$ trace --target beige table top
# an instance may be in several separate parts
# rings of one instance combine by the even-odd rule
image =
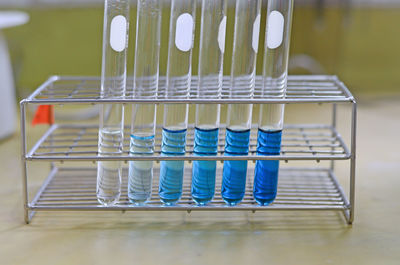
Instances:
[[[359,117],[356,220],[352,227],[347,226],[340,215],[328,212],[240,213],[130,213],[38,213],[29,226],[23,223],[19,151],[20,146],[18,135],[0,143],[0,197],[0,264],[256,264],[368,264],[400,264],[400,208],[399,204],[400,170],[400,142],[398,138],[400,127],[400,105],[398,100],[373,102],[368,100],[360,104]],[[304,111],[305,116],[315,112]],[[345,170],[338,169],[345,174]]]

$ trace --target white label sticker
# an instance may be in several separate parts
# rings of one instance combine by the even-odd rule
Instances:
[[[125,17],[121,15],[115,16],[112,20],[110,28],[110,45],[113,50],[117,52],[121,52],[125,50],[126,46],[126,39],[127,25],[127,21]]]
[[[270,49],[275,49],[279,47],[281,45],[283,41],[284,27],[284,17],[280,12],[276,11],[272,11],[269,16],[268,20],[267,37],[267,47]]]
[[[259,13],[255,20],[253,26],[252,46],[254,51],[257,53],[258,51],[259,40],[260,26],[260,21],[261,17]]]
[[[191,15],[187,13],[184,13],[178,17],[176,24],[175,44],[178,49],[184,52],[185,52],[189,51],[192,47],[193,37],[193,29],[194,23],[193,19]]]
[[[224,53],[225,48],[226,30],[227,17],[225,15],[221,22],[219,26],[218,41],[219,47],[222,53]]]

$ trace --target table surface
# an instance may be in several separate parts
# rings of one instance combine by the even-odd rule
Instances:
[[[399,200],[400,144],[398,140],[400,105],[400,99],[394,99],[380,101],[364,100],[359,106],[356,219],[352,227],[346,225],[339,214],[327,212],[300,212],[232,213],[134,213],[62,212],[38,213],[29,226],[23,223],[21,187],[20,148],[18,135],[0,143],[0,196],[0,264],[190,264],[254,264],[258,262],[276,264],[400,264],[400,213]],[[304,108],[295,113],[317,117],[321,113]],[[35,173],[41,174],[44,169],[33,164]],[[338,166],[339,173],[344,176],[347,172],[344,167]],[[40,181],[33,185],[39,187]],[[347,179],[341,176],[341,181]]]
[[[0,11],[0,29],[8,28],[17,26],[22,25],[28,22],[29,20],[29,15],[26,13],[18,11]]]

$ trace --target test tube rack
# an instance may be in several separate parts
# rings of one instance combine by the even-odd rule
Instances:
[[[351,225],[354,219],[355,193],[356,139],[357,103],[348,88],[335,76],[311,76],[289,76],[287,92],[285,99],[271,96],[263,98],[261,92],[262,77],[257,76],[254,96],[249,99],[230,98],[229,93],[229,77],[224,77],[223,89],[219,99],[203,99],[196,94],[197,78],[193,77],[190,95],[188,99],[171,99],[165,96],[165,77],[160,77],[159,92],[155,99],[135,99],[128,93],[124,99],[105,99],[100,97],[100,77],[72,77],[52,76],[31,95],[20,102],[21,112],[22,179],[25,223],[29,223],[37,211],[188,211],[270,211],[282,210],[307,211],[341,211],[347,223]],[[36,143],[27,142],[32,138],[28,135],[27,110],[30,105],[56,105],[79,104],[93,105],[106,104],[117,104],[147,103],[156,104],[174,103],[181,104],[274,104],[332,104],[332,119],[326,124],[286,125],[284,129],[281,154],[277,156],[257,156],[256,149],[257,138],[256,129],[252,130],[250,152],[245,156],[223,156],[225,129],[221,125],[219,144],[219,153],[215,156],[193,156],[193,128],[188,130],[186,155],[182,156],[166,157],[160,154],[160,127],[157,132],[156,149],[153,156],[129,156],[129,128],[127,128],[123,155],[116,157],[100,157],[97,152],[98,140],[98,127],[94,125],[64,124],[52,124]],[[218,167],[215,196],[212,202],[206,206],[196,206],[190,196],[191,166],[186,166],[182,198],[176,206],[163,206],[158,197],[158,173],[155,169],[152,197],[145,206],[135,206],[130,204],[127,197],[127,172],[125,168],[120,203],[114,206],[105,207],[98,203],[96,197],[96,161],[122,160],[126,163],[133,160],[184,160],[190,162],[194,160],[214,160],[222,162],[226,160],[280,160],[288,162],[292,160],[315,161],[329,161],[326,168],[316,167],[295,168],[289,167],[280,167],[278,193],[275,202],[268,206],[258,206],[252,195],[252,186],[254,166],[249,165],[245,197],[239,205],[232,207],[225,206],[220,194],[222,168]],[[339,104],[350,104],[351,108],[349,129],[351,134],[347,143],[337,129],[337,109]],[[30,175],[35,172],[29,170],[28,163],[44,161],[50,164],[49,174],[39,189],[30,183]],[[335,174],[335,161],[347,160],[349,164],[349,187],[346,192],[340,184]],[[77,167],[66,165],[74,161],[87,162]]]

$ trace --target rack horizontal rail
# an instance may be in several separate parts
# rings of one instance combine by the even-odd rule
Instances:
[[[289,76],[288,81],[288,85],[285,97],[281,97],[281,92],[269,92],[267,97],[262,90],[262,77],[258,76],[256,78],[254,94],[248,98],[236,98],[230,94],[229,77],[224,77],[223,82],[223,88],[218,98],[210,98],[199,96],[197,87],[198,81],[196,76],[193,77],[188,98],[173,98],[166,96],[165,77],[160,77],[159,85],[159,89],[156,93],[145,98],[136,98],[132,91],[133,81],[128,79],[127,86],[127,91],[125,97],[117,98],[113,98],[108,95],[101,95],[100,82],[100,77],[76,77],[52,76],[32,94],[21,103],[42,104],[96,104],[117,103],[121,104],[136,103],[148,103],[161,104],[165,103],[184,104],[260,104],[325,103],[354,102],[354,98],[345,85],[335,76]]]
[[[193,151],[194,141],[194,130],[193,126],[189,127],[187,135],[187,147],[186,154],[181,156],[163,156],[161,150],[161,128],[158,128],[155,141],[155,150],[153,155],[134,155],[129,153],[129,137],[125,137],[124,142],[124,151],[118,155],[112,153],[101,156],[98,152],[98,126],[92,126],[56,125],[51,126],[43,136],[27,154],[25,158],[29,160],[60,161],[70,160],[77,161],[151,161],[184,160],[188,161],[199,160],[217,161],[232,160],[345,160],[350,158],[351,154],[340,134],[329,125],[286,125],[283,131],[282,146],[282,150],[280,155],[272,156],[265,156],[257,155],[257,130],[254,125],[251,133],[249,154],[241,156],[230,156],[224,155],[225,132],[226,128],[221,128],[219,135],[219,139],[218,152],[216,156],[196,156]],[[125,135],[129,136],[129,130],[127,127]]]
[[[164,206],[160,200],[157,193],[158,181],[158,173],[155,169],[152,197],[145,206],[136,206],[129,203],[126,190],[122,190],[120,203],[114,206],[105,207],[98,204],[96,196],[96,168],[54,168],[42,188],[37,194],[34,200],[28,205],[29,209],[37,211],[78,210],[113,211],[215,211],[255,211],[278,210],[332,210],[343,211],[349,208],[348,200],[337,185],[336,177],[331,170],[327,169],[312,170],[303,168],[282,168],[280,175],[280,183],[278,187],[278,195],[274,203],[269,206],[259,206],[254,199],[252,193],[252,177],[254,168],[249,168],[245,196],[241,204],[234,207],[226,206],[220,195],[222,168],[217,169],[217,181],[215,198],[206,206],[198,206],[192,201],[190,193],[190,169],[186,169],[182,197],[176,206]],[[126,174],[126,168],[123,177],[123,185],[127,183]]]

